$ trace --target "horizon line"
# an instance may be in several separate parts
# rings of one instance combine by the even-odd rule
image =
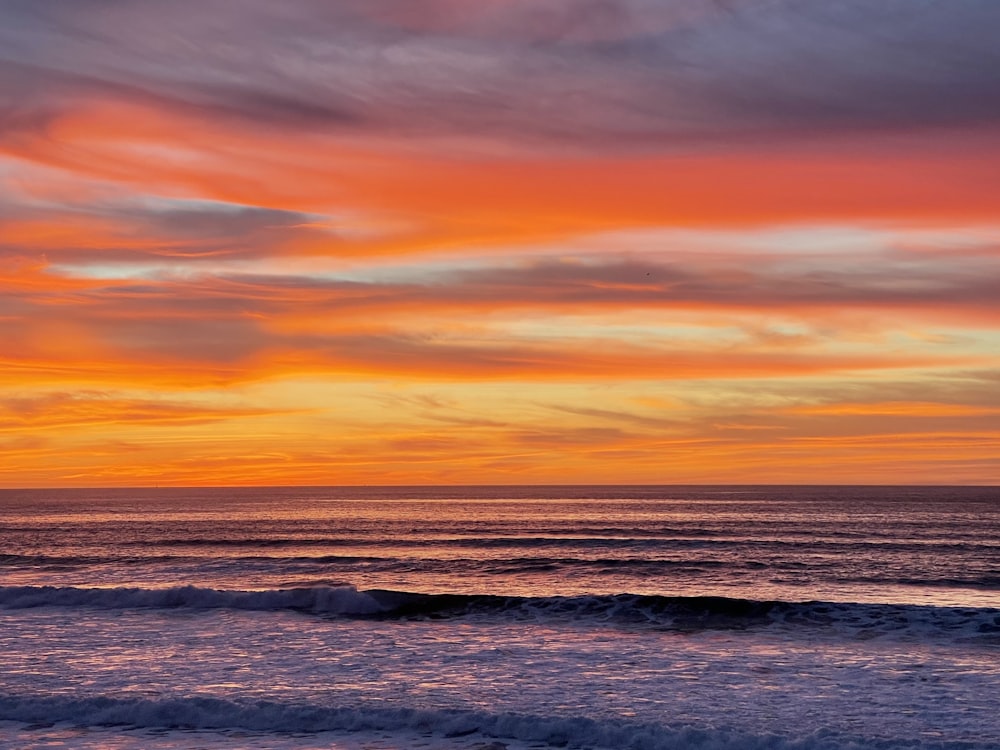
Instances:
[[[538,482],[534,483],[462,483],[368,484],[242,484],[192,485],[187,484],[119,485],[102,486],[96,485],[60,485],[0,487],[0,492],[32,490],[118,490],[223,489],[355,489],[368,488],[372,489],[431,488],[466,488],[593,487],[679,488],[688,487],[751,487],[760,488],[781,487],[785,488],[802,487],[851,487],[906,488],[965,488],[1000,489],[1000,483],[981,484],[977,483],[949,484],[921,483],[856,483],[842,482],[820,483],[764,483],[760,482],[744,483],[725,482],[719,483],[635,483],[621,482],[579,483]]]

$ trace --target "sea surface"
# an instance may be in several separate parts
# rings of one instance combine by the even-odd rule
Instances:
[[[521,750],[561,747],[603,749],[1000,749],[1000,487],[545,487],[230,488],[226,489],[0,490],[0,748],[364,750]]]

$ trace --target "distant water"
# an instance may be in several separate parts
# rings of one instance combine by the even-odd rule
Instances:
[[[863,748],[1000,748],[1000,489],[900,487],[574,487],[306,488],[0,491],[0,748],[455,748]]]

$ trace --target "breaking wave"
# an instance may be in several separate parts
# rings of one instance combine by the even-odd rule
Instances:
[[[1000,608],[911,605],[771,601],[710,596],[676,597],[626,594],[534,597],[452,594],[427,594],[385,590],[360,591],[349,585],[337,586],[311,586],[257,591],[225,590],[188,586],[168,588],[92,588],[37,586],[0,586],[0,609],[20,609],[43,607],[118,609],[221,609],[295,612],[367,619],[418,619],[499,618],[514,620],[592,622],[684,632],[718,629],[736,630],[768,627],[830,631],[849,638],[974,639],[1000,644]]]

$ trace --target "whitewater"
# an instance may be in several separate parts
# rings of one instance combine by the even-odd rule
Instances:
[[[0,748],[337,749],[524,750],[542,748],[829,748],[1000,748],[1000,491],[996,488],[827,487],[373,487],[1,491],[0,502]]]

